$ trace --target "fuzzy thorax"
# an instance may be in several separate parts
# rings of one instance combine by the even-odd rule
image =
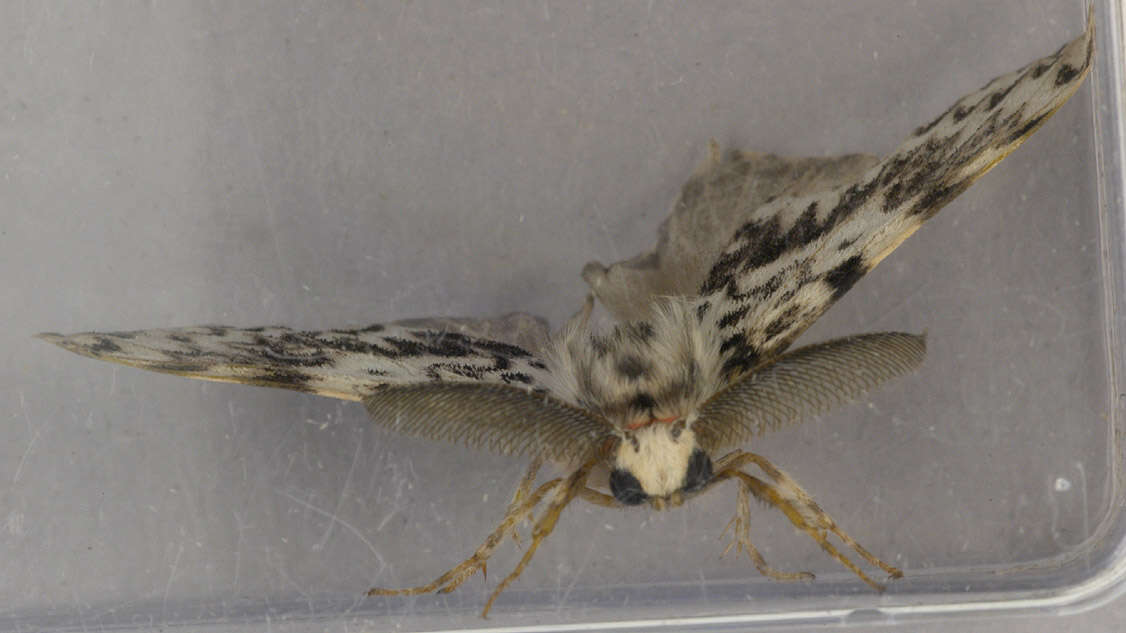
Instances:
[[[593,333],[589,327],[589,306],[574,317],[555,340],[550,355],[553,392],[574,404],[602,416],[621,432],[638,429],[655,420],[675,420],[689,418],[701,404],[721,387],[718,344],[706,335],[691,303],[686,299],[668,298],[654,305],[650,319],[616,326],[607,334]]]

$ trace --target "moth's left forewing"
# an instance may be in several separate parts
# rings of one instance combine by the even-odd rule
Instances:
[[[824,311],[928,219],[1023,142],[1072,96],[1089,71],[1093,53],[1094,25],[1090,16],[1085,33],[1053,54],[993,80],[979,90],[964,97],[930,123],[919,128],[898,149],[862,174],[853,184],[801,197],[778,199],[760,209],[735,232],[734,238],[712,266],[702,287],[698,307],[703,324],[719,337],[725,376],[735,377],[780,353]]]

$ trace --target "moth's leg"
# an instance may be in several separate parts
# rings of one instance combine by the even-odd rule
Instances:
[[[585,486],[585,484],[582,489],[578,491],[578,496],[584,500],[593,504],[605,507],[618,508],[622,505],[613,497]]]
[[[528,495],[524,501],[515,507],[510,506],[504,517],[498,526],[469,558],[446,572],[429,584],[409,588],[395,589],[372,588],[368,591],[367,596],[414,595],[436,591],[445,593],[451,591],[479,570],[484,569],[486,562],[505,537],[523,520],[529,515],[548,493],[563,485],[564,481],[558,478],[545,483]]]
[[[523,501],[531,492],[535,482],[536,477],[543,463],[543,459],[540,455],[533,458],[525,474],[521,480],[506,510],[506,514],[511,513],[518,508]],[[513,541],[519,545],[521,544],[517,526],[512,529],[511,534]]]
[[[869,563],[883,570],[892,578],[899,578],[903,576],[902,571],[876,557],[837,526],[835,522],[812,498],[798,483],[764,457],[751,453],[744,453],[746,460],[758,466],[776,485],[778,490],[811,529],[820,530],[822,534],[826,530],[836,535],[844,543]]]
[[[828,541],[825,528],[815,524],[817,520],[811,522],[805,511],[794,504],[795,498],[787,496],[789,492],[738,470],[734,475],[739,478],[756,497],[777,508],[783,512],[795,527],[805,532],[828,554],[877,591],[883,591],[885,586],[873,580],[853,562]]]
[[[585,488],[586,479],[595,462],[592,460],[567,477],[565,481],[555,489],[555,493],[536,522],[532,534],[532,541],[515,568],[496,588],[486,603],[481,615],[485,618],[498,596],[514,581],[520,576],[544,539],[551,534],[563,509]]]
[[[733,528],[732,540],[720,556],[725,556],[733,547],[738,551],[745,551],[759,572],[763,575],[778,581],[795,581],[812,580],[815,576],[809,572],[783,572],[768,565],[764,558],[750,540],[750,488],[740,480],[739,482],[736,514],[724,529],[723,535]]]

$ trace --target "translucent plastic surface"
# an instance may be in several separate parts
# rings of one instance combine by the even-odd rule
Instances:
[[[0,7],[2,95],[0,197],[0,305],[6,306],[0,388],[8,423],[1,435],[0,628],[104,628],[182,624],[228,627],[359,625],[382,631],[547,625],[601,628],[660,619],[676,630],[815,620],[861,623],[983,610],[1076,608],[1110,596],[1126,562],[1121,477],[1123,228],[1120,6],[1098,2],[1097,68],[1079,93],[1025,144],[886,259],[801,339],[805,342],[873,330],[928,331],[929,353],[922,369],[856,405],[764,438],[753,447],[790,473],[864,546],[907,573],[880,596],[839,566],[776,512],[755,506],[751,535],[773,566],[817,573],[811,584],[775,584],[734,554],[720,560],[721,532],[735,510],[735,488],[720,488],[676,511],[612,510],[576,504],[486,622],[477,615],[496,582],[519,560],[519,546],[506,545],[480,576],[449,595],[366,599],[364,589],[425,583],[472,552],[499,519],[524,468],[522,461],[381,434],[367,424],[362,406],[275,390],[201,383],[88,361],[30,338],[37,331],[117,330],[208,323],[326,328],[434,315],[483,316],[524,309],[561,324],[585,296],[579,272],[587,260],[617,261],[650,246],[672,200],[714,137],[721,145],[793,155],[881,154],[985,81],[1056,50],[1083,29],[1083,2],[716,2],[712,3],[157,3],[147,6],[32,3]]]

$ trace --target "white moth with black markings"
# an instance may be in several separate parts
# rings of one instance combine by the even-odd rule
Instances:
[[[685,185],[653,251],[608,267],[592,262],[582,271],[593,292],[581,310],[554,335],[543,320],[523,313],[482,320],[441,318],[401,321],[354,330],[297,331],[282,327],[240,328],[213,326],[40,337],[83,356],[196,378],[285,388],[364,403],[375,423],[396,432],[529,457],[531,464],[498,526],[469,558],[426,585],[403,589],[371,589],[370,596],[451,591],[481,569],[498,546],[525,520],[533,521],[532,540],[514,570],[500,582],[482,609],[485,616],[500,593],[518,577],[574,498],[606,506],[674,507],[726,480],[734,480],[738,494],[731,547],[747,553],[759,572],[781,580],[810,579],[808,572],[789,573],[770,568],[748,538],[751,496],[775,507],[833,557],[873,588],[884,589],[829,539],[833,535],[865,563],[894,578],[903,573],[873,555],[842,531],[797,483],[762,456],[740,449],[757,435],[829,410],[919,366],[926,352],[923,336],[877,332],[785,351],[829,306],[919,227],[1021,143],[1073,95],[1091,68],[1094,28],[1091,16],[1084,34],[1047,57],[989,82],[916,131],[888,157],[788,158],[740,151],[723,156],[713,142],[709,159]],[[620,323],[606,334],[593,331],[588,320],[596,297]],[[536,486],[538,472],[547,460],[561,464],[566,474]]]

